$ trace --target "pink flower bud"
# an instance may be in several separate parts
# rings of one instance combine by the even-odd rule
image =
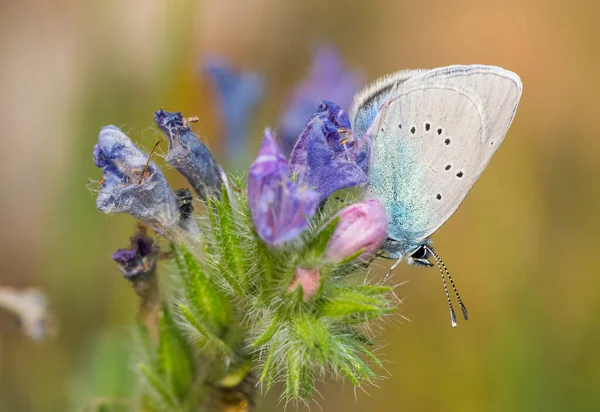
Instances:
[[[339,262],[351,256],[364,248],[363,253],[356,260],[366,260],[372,257],[382,246],[388,235],[388,220],[384,206],[378,200],[372,199],[360,203],[352,205],[341,210],[331,219],[333,219],[339,216],[340,220],[326,247],[323,257],[324,261],[335,262]]]
[[[295,274],[294,278],[290,284],[288,288],[288,292],[294,292],[298,287],[298,285],[301,285],[303,290],[303,297],[304,303],[314,297],[318,290],[320,286],[320,273],[318,268],[311,269],[307,269],[298,267]]]

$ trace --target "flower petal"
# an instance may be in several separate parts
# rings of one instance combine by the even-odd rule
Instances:
[[[118,263],[123,274],[126,278],[130,279],[136,276],[154,272],[159,251],[158,247],[152,239],[145,235],[145,231],[141,231],[131,238],[131,244],[129,249],[119,249],[112,254],[112,259]]]
[[[222,58],[214,56],[208,56],[203,63],[203,71],[208,75],[216,90],[221,111],[222,120],[225,127],[225,137],[228,153],[228,158],[232,163],[244,153],[250,134],[250,125],[253,114],[258,103],[263,95],[264,83],[264,78],[257,74],[234,70],[228,61]]]
[[[151,161],[147,163],[148,158],[121,130],[114,126],[107,126],[100,131],[98,142],[93,149],[94,162],[103,172],[103,178],[101,182],[101,188],[96,201],[98,209],[105,213],[127,213],[173,241],[185,243],[192,246],[199,242],[200,233],[196,222],[192,219],[181,220],[176,197],[170,188],[162,172],[155,163]]]
[[[168,138],[169,147],[166,160],[184,176],[192,186],[200,198],[204,200],[210,194],[219,195],[221,187],[221,181],[218,170],[218,166],[211,152],[199,139],[193,132],[180,112],[167,112],[161,109],[155,113],[154,120],[157,125]]]
[[[324,46],[317,50],[310,73],[293,91],[279,126],[278,132],[283,152],[288,155],[292,150],[307,121],[321,100],[325,99],[337,102],[343,107],[349,107],[354,95],[363,84],[359,76],[345,67],[336,49],[330,46]]]
[[[308,225],[307,217],[312,217],[318,205],[319,194],[314,191],[293,181],[289,176],[289,169],[287,161],[281,152],[270,131],[267,130],[258,156],[250,168],[248,187],[248,199],[253,222],[260,237],[269,245],[277,247],[298,237]]]
[[[324,201],[329,196],[338,190],[366,183],[368,179],[363,167],[367,164],[363,150],[358,151],[358,146],[350,128],[350,124],[347,114],[338,106],[331,102],[323,101],[316,112],[306,126],[299,138],[291,155],[290,164],[291,172],[300,183],[314,187],[320,195],[320,201]]]
[[[372,199],[349,206],[339,211],[332,219],[339,217],[340,219],[326,247],[323,257],[324,261],[339,262],[353,255],[362,249],[365,249],[356,260],[367,260],[374,256],[376,252],[380,249],[387,238],[388,234],[388,220],[384,206],[377,200]]]

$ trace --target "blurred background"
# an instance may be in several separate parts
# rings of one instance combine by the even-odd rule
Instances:
[[[400,313],[411,321],[387,326],[380,337],[389,377],[364,391],[329,381],[318,388],[324,399],[318,402],[323,411],[537,411],[583,411],[600,409],[600,271],[595,255],[600,244],[599,137],[600,56],[598,52],[600,1],[505,0],[496,2],[457,0],[321,1],[233,0],[164,2],[151,0],[63,1],[1,2],[0,7],[0,103],[1,141],[0,286],[21,289],[36,287],[47,294],[57,333],[42,341],[29,340],[6,313],[0,313],[0,411],[49,411],[82,410],[91,399],[126,397],[133,384],[130,329],[137,310],[137,299],[110,256],[117,247],[126,247],[135,222],[127,216],[106,217],[95,209],[95,195],[85,187],[89,180],[102,177],[90,154],[102,125],[117,124],[144,148],[150,149],[159,135],[152,122],[153,112],[161,107],[201,118],[195,129],[214,151],[218,160],[240,171],[246,169],[262,137],[263,127],[277,125],[292,88],[308,74],[315,51],[325,43],[337,49],[346,66],[366,82],[399,69],[478,63],[498,65],[517,72],[525,85],[522,100],[507,139],[461,208],[432,238],[457,282],[472,319],[452,330],[437,270],[401,266],[394,279],[408,282],[397,291],[405,300]],[[216,92],[201,70],[204,55],[226,57],[235,68],[265,75],[264,96],[252,118],[251,133],[235,163],[229,158]],[[279,410],[277,389],[261,400],[260,411]],[[184,184],[172,170],[167,174],[174,187]]]

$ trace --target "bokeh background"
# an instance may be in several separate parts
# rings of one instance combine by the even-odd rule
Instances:
[[[106,217],[95,210],[95,198],[85,184],[101,176],[91,161],[91,151],[101,125],[120,125],[139,144],[149,149],[159,135],[152,123],[153,112],[161,107],[201,117],[195,128],[224,164],[223,129],[213,90],[198,68],[206,53],[223,55],[239,67],[266,75],[266,96],[254,118],[246,156],[233,166],[242,171],[254,154],[265,126],[276,124],[290,90],[306,74],[315,51],[323,42],[337,47],[349,67],[360,72],[366,82],[399,69],[475,63],[499,65],[519,73],[525,86],[521,103],[507,139],[461,208],[432,238],[453,273],[472,318],[452,330],[437,271],[401,266],[394,279],[408,282],[397,291],[405,300],[400,312],[411,321],[386,327],[380,339],[389,377],[365,391],[331,382],[318,387],[324,399],[317,402],[324,411],[587,411],[600,410],[600,267],[598,263],[600,154],[600,55],[598,51],[600,7],[599,1],[501,0],[281,1],[277,0],[161,1],[150,0],[56,1],[1,2],[0,7],[0,119],[1,127],[0,285],[24,288],[36,286],[46,292],[58,326],[56,337],[33,343],[0,313],[0,411],[48,411],[81,410],[91,398],[125,396],[132,386],[130,327],[137,311],[137,299],[110,256],[114,249],[125,246],[135,224],[129,216]],[[284,409],[273,392],[260,402],[263,411]]]

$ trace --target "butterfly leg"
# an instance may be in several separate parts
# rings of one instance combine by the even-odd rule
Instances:
[[[382,281],[381,282],[382,284],[386,282],[389,278],[393,270],[395,270],[400,263],[402,261],[403,257],[400,257],[391,267],[384,277]]]

